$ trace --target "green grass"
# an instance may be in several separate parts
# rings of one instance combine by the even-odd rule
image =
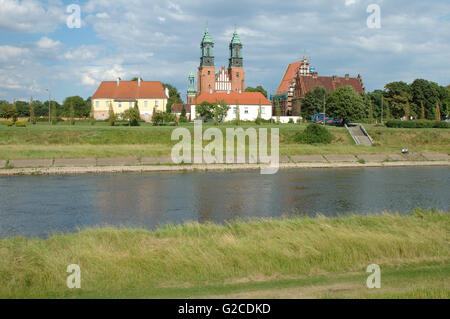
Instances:
[[[192,224],[181,226],[169,225],[157,230],[101,228],[83,230],[77,233],[54,235],[47,239],[9,238],[0,241],[0,298],[79,298],[83,297],[128,298],[246,297],[253,298],[280,297],[375,297],[422,297],[449,298],[449,252],[450,214],[442,212],[416,210],[414,215],[402,216],[389,214],[332,218],[319,217],[315,218],[297,217],[277,220],[267,219],[233,222],[225,226]],[[369,290],[365,287],[366,267],[374,262],[382,268],[382,289]],[[82,289],[71,290],[66,287],[67,265],[76,263],[81,267]]]
[[[170,155],[172,147],[178,141],[171,141],[171,133],[175,127],[155,127],[150,124],[145,123],[138,127],[121,126],[117,127],[111,127],[101,121],[94,126],[83,124],[71,126],[64,123],[52,126],[46,123],[28,126],[24,128],[0,125],[0,159],[57,158],[105,157],[128,156],[151,156]],[[321,154],[354,154],[397,153],[403,148],[409,148],[411,152],[432,151],[444,153],[450,153],[450,129],[395,129],[365,125],[377,144],[371,147],[356,146],[345,128],[329,127],[330,131],[334,137],[332,143],[326,145],[322,144],[312,145],[300,144],[295,141],[296,133],[305,129],[305,124],[264,125],[258,126],[246,124],[241,124],[242,128],[254,127],[279,128],[280,132],[280,155]],[[234,126],[225,124],[218,127],[225,132],[226,128],[237,128]],[[183,125],[192,131],[194,126],[191,122]],[[204,129],[214,126],[210,124],[205,124]]]

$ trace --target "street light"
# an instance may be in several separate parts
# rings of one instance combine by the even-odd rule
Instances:
[[[51,92],[50,94],[50,89],[46,89],[47,92],[48,90],[49,96],[48,103],[49,107],[48,105],[49,109],[49,124],[51,122],[50,117],[50,111],[51,113],[50,106],[51,101],[50,103],[50,101],[51,97],[50,99]]]

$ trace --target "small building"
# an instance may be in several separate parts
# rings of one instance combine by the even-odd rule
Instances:
[[[165,112],[169,94],[167,89],[164,88],[161,82],[157,81],[144,81],[140,78],[136,81],[123,81],[119,78],[115,81],[106,81],[102,82],[92,97],[92,106],[95,119],[101,120],[109,118],[109,107],[112,105],[114,112],[119,115],[128,109],[134,107],[136,102],[140,111],[141,119],[147,121],[151,121],[152,117],[154,111]]]
[[[223,101],[231,107],[223,121],[231,121],[236,119],[237,107],[239,104],[239,114],[240,120],[247,121],[254,121],[258,116],[259,108],[261,105],[261,118],[268,120],[272,118],[272,104],[261,92],[214,92],[210,93],[202,93],[196,97],[196,104],[191,104],[191,120],[196,119],[196,105],[199,105],[204,102],[214,103]]]
[[[183,108],[185,109],[186,113],[186,117],[189,122],[191,115],[191,105],[189,104],[173,104],[171,107],[171,113],[176,115],[178,119],[181,116]]]
[[[301,60],[290,64],[287,69],[276,93],[276,94],[271,97],[274,107],[273,113],[275,114],[276,105],[279,104],[282,117],[283,116],[297,116],[297,110],[301,104],[301,100],[306,94],[308,92],[319,86],[324,87],[327,92],[331,92],[342,86],[351,86],[359,95],[366,91],[360,75],[355,78],[351,78],[347,73],[345,77],[331,76],[319,76],[315,69],[310,64],[306,56]]]

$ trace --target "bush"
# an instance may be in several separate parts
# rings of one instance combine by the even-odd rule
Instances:
[[[450,128],[450,123],[438,121],[421,120],[407,121],[395,120],[391,120],[386,122],[386,126],[390,128]]]
[[[7,120],[6,123],[6,125],[10,127],[14,125],[14,121],[12,120]]]
[[[175,114],[169,113],[157,112],[153,114],[152,122],[154,126],[165,126],[167,125],[172,126],[176,126],[177,124],[177,119]]]
[[[16,121],[15,124],[16,127],[26,127],[26,125],[27,121],[23,120],[18,120],[20,121]]]
[[[327,128],[321,125],[315,124],[309,124],[304,131],[298,132],[295,136],[295,141],[299,143],[310,144],[318,144],[316,143],[329,144],[333,139],[333,135],[329,132]]]

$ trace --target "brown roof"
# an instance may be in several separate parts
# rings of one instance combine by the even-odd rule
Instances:
[[[150,98],[167,98],[164,88],[161,82],[157,81],[141,81],[141,86],[139,87],[137,81],[120,81],[119,86],[117,86],[117,81],[105,81],[100,84],[97,90],[92,97],[92,99],[101,98],[127,99]]]
[[[271,105],[271,103],[262,93],[258,92],[244,92],[240,93],[234,92],[230,92],[229,94],[225,92],[216,92],[210,93],[206,92],[201,94],[197,98],[197,104],[200,104],[205,101],[210,103],[219,102],[223,100],[230,105],[235,105],[237,101],[241,105],[259,105],[260,102],[262,106],[263,105]]]
[[[360,78],[350,78],[346,79],[345,77],[321,76],[300,76],[300,83],[302,87],[302,90],[305,94],[310,91],[314,89],[315,87],[320,86],[324,87],[328,91],[335,91],[338,87],[347,86],[352,86],[358,94],[362,94],[364,91],[364,87]]]
[[[298,62],[291,63],[288,67],[282,80],[277,91],[277,94],[283,94],[287,92],[295,77],[297,73],[297,71],[301,65],[303,61],[296,61]]]
[[[189,104],[173,104],[171,107],[171,111],[174,113],[181,113],[183,108],[184,107],[187,113],[190,113],[191,111],[191,105]]]

